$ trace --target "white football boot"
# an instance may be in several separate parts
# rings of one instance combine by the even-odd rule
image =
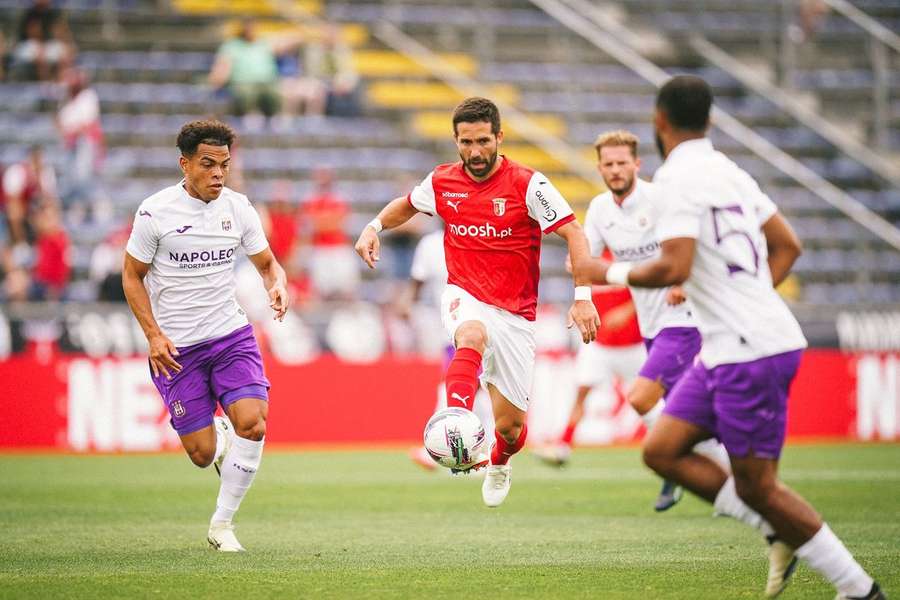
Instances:
[[[209,528],[207,540],[211,548],[220,552],[241,552],[245,551],[237,539],[234,533],[234,527],[231,521],[217,521],[211,523]]]
[[[507,465],[487,465],[485,478],[482,488],[483,502],[489,507],[498,507],[503,503],[509,493],[511,482],[511,467],[508,463]]]
[[[218,416],[214,418],[214,425],[217,436],[223,436],[224,441],[221,453],[215,457],[213,464],[218,475],[221,477],[221,467],[225,457],[231,448],[232,443],[233,431],[228,418]]]
[[[790,578],[797,566],[798,559],[795,555],[795,550],[783,542],[776,539],[770,542],[768,553],[769,569],[765,592],[766,598],[773,598],[779,595],[788,585]]]

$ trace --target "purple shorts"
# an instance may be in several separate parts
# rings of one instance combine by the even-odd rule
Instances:
[[[251,325],[246,325],[222,337],[178,349],[179,355],[175,358],[183,368],[169,380],[161,372],[158,378],[151,376],[171,416],[171,424],[180,436],[211,426],[218,402],[224,408],[242,398],[257,398],[268,401],[269,382],[265,377],[260,353]]]
[[[777,459],[780,455],[785,436],[788,392],[799,365],[802,351],[796,350],[743,363],[727,364],[707,368],[698,362],[680,380],[669,395],[663,413],[701,427],[716,436],[732,456],[743,458],[751,455],[762,458]]]
[[[702,339],[700,333],[696,328],[688,327],[671,327],[662,329],[654,338],[644,340],[647,351],[647,357],[638,375],[647,379],[660,383],[666,391],[670,391],[686,371],[694,364],[694,359],[701,349]]]

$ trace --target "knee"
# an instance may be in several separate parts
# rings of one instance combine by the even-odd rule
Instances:
[[[738,496],[743,502],[758,512],[764,510],[774,490],[774,481],[770,482],[756,478],[748,478],[735,475],[735,489]]]
[[[645,465],[655,472],[665,477],[668,475],[674,456],[662,446],[651,442],[645,444],[642,450],[642,458]]]
[[[486,346],[487,338],[486,332],[484,328],[480,323],[472,322],[472,324],[464,324],[458,329],[455,337],[457,348],[471,348],[483,354]]]
[[[215,458],[215,449],[197,446],[198,447],[187,448],[186,451],[191,461],[197,466],[201,468],[205,468],[212,464],[212,463]]]
[[[254,441],[260,441],[264,438],[266,431],[266,423],[265,418],[262,414],[258,414],[255,419],[253,418],[244,419],[239,422],[234,424],[235,434],[239,437]]]
[[[515,417],[500,417],[495,422],[495,430],[506,442],[511,444],[516,442],[520,436],[525,422]]]

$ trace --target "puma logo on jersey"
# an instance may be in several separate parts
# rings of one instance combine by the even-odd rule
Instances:
[[[464,404],[466,404],[468,400],[471,396],[469,396],[461,397],[457,392],[456,394],[455,392],[451,394],[451,399],[454,399]]]
[[[184,226],[175,230],[176,232],[180,234],[185,232],[192,227],[191,225],[188,225]]]
[[[449,206],[454,209],[457,214],[459,213],[459,205],[462,201],[461,200],[454,202],[447,200],[446,202],[448,206]]]

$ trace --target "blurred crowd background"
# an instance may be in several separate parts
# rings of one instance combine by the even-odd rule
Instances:
[[[603,130],[627,128],[641,137],[642,176],[649,178],[660,163],[652,138],[653,85],[554,15],[574,10],[579,1],[321,0],[0,0],[0,352],[10,354],[50,339],[64,348],[96,354],[142,352],[145,345],[125,306],[120,280],[122,256],[134,211],[143,198],[179,180],[175,135],[185,121],[212,115],[227,121],[240,133],[228,186],[248,194],[262,216],[274,252],[288,272],[296,306],[284,328],[263,327],[272,349],[285,361],[304,361],[327,349],[351,360],[372,360],[386,353],[437,356],[444,341],[433,312],[413,299],[408,275],[417,240],[441,224],[420,214],[408,226],[384,236],[384,254],[378,271],[367,271],[351,250],[358,231],[388,200],[406,193],[438,163],[456,159],[449,111],[473,88],[530,117],[538,133],[507,118],[504,154],[547,173],[580,214],[603,183],[589,173],[594,138]],[[667,72],[700,74],[714,85],[718,106],[861,204],[859,211],[900,226],[900,75],[896,48],[824,0],[620,0],[586,3],[580,22],[592,10]],[[900,307],[900,254],[883,235],[877,235],[823,199],[739,141],[714,130],[713,141],[759,180],[799,232],[807,250],[782,289],[815,345],[836,346],[847,314],[894,311]],[[565,248],[548,238],[543,254],[541,344],[564,349],[572,343],[560,323],[560,306],[571,298],[571,282],[564,270]],[[894,0],[862,0],[853,3],[893,37],[900,28],[900,5]],[[241,299],[256,320],[266,321],[267,303],[255,271],[239,266]],[[785,105],[782,96],[821,117],[848,141],[877,156],[881,163],[847,149]],[[711,61],[698,36],[744,66],[765,85],[749,86],[745,75]],[[543,142],[560,139],[570,153],[555,152]]]

